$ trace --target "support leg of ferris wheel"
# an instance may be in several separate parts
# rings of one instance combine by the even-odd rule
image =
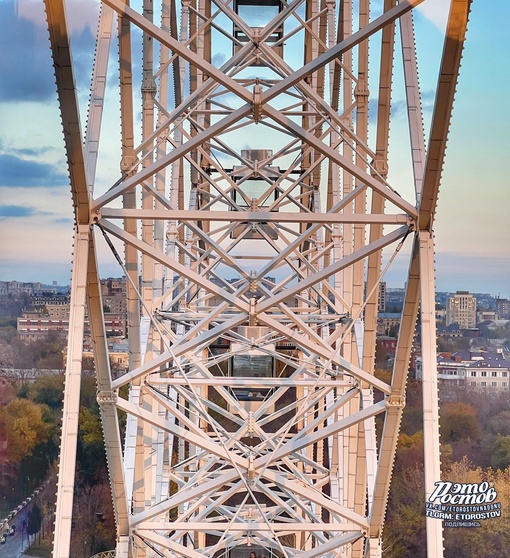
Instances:
[[[255,544],[289,557],[380,556],[382,527],[405,392],[405,381],[420,298],[424,362],[424,418],[426,491],[440,475],[434,317],[433,219],[470,1],[453,0],[426,160],[418,122],[417,81],[406,13],[421,0],[384,3],[384,14],[369,23],[369,0],[359,2],[359,31],[353,32],[352,2],[341,1],[336,22],[334,4],[306,1],[304,13],[298,14],[299,0],[282,7],[265,30],[251,29],[237,11],[243,0],[231,5],[206,0],[182,3],[182,29],[178,31],[175,3],[164,2],[161,29],[153,21],[153,2],[145,1],[141,15],[119,0],[104,0],[119,16],[122,164],[123,178],[106,193],[94,200],[94,181],[100,125],[111,12],[102,12],[84,156],[63,3],[46,1],[77,225],[70,338],[57,503],[55,557],[64,558],[69,552],[76,442],[84,294],[86,290],[118,537],[117,555],[146,557],[154,551],[197,558]],[[373,377],[377,288],[382,249],[412,233],[415,237],[393,377],[389,386]],[[124,377],[112,381],[104,329],[93,224],[124,242],[130,333],[130,368]],[[417,198],[416,207],[395,194],[386,184],[394,20],[402,16],[404,59]],[[260,382],[211,373],[227,361],[208,347],[220,338],[227,339],[233,356],[257,355],[277,361],[289,375],[266,380],[268,395],[260,407],[238,400],[239,386]],[[286,149],[290,155],[298,142],[301,156],[284,172],[272,165],[268,149],[255,157],[222,140],[222,133],[250,121],[294,137]],[[368,37],[383,29],[376,150],[367,147]],[[134,146],[130,33],[131,24],[143,30],[142,145]],[[264,241],[277,252],[260,270],[246,273],[234,249],[248,233],[252,222],[258,241]],[[265,179],[279,195],[263,218],[240,204],[245,178]],[[284,21],[293,16],[304,33],[304,67],[293,71],[283,58]],[[210,65],[212,29],[230,37],[236,45],[231,59],[220,70]],[[266,431],[267,416],[283,417],[274,404],[291,388],[298,396],[289,406],[297,421],[276,432]],[[250,88],[237,72],[262,60],[279,78]],[[428,555],[442,556],[441,522],[427,520]],[[239,274],[238,286],[230,287],[218,274],[216,262],[221,259]],[[212,157],[211,145],[240,162],[237,171],[227,171]],[[297,98],[302,111],[277,110],[269,103],[287,94]],[[173,65],[175,109],[168,109],[164,72]],[[242,106],[230,108],[216,98],[220,86],[239,98]],[[119,410],[128,414],[126,445],[123,452],[116,415]],[[291,274],[275,286],[264,277],[285,264]],[[378,457],[375,448],[375,416],[382,413],[385,421]],[[184,210],[184,164],[192,170],[188,211]],[[220,13],[234,24],[233,35],[216,25],[214,19]],[[318,186],[326,168],[328,188],[325,213]],[[295,342],[295,354],[276,349],[275,339]],[[175,331],[164,325],[164,316],[176,313],[181,321]],[[215,232],[215,221],[231,221],[227,234]],[[165,193],[163,172],[172,169],[169,199]],[[386,202],[404,214],[381,216]],[[215,295],[223,302],[208,312],[201,311]],[[169,253],[165,253],[162,222],[168,222]],[[366,189],[370,188],[373,214],[365,214]],[[408,223],[383,236],[382,224],[403,224]],[[246,435],[259,439],[256,453],[245,443]],[[128,401],[117,394],[120,387],[132,385]],[[329,69],[330,100],[325,99],[325,68]],[[160,43],[160,70],[156,72],[155,41]],[[213,410],[232,423],[227,427],[213,418]],[[283,201],[299,208],[298,213],[285,213]],[[182,104],[187,76],[192,84],[186,102]],[[140,184],[144,193],[139,210],[135,191]],[[373,404],[373,389],[384,395],[382,403]],[[208,396],[212,384],[224,406]],[[367,264],[367,298],[364,302],[364,260]],[[343,89],[343,114],[339,117],[338,94]],[[342,318],[331,333],[331,313]],[[108,205],[122,196],[122,210]],[[214,210],[228,201],[229,214]],[[357,68],[353,68],[352,48],[357,48]],[[136,218],[141,222],[141,237],[137,237]],[[293,183],[289,178],[294,171],[301,177]],[[138,260],[141,264],[141,282],[138,286]],[[158,98],[154,76],[160,77]],[[157,110],[159,130],[153,128]]]

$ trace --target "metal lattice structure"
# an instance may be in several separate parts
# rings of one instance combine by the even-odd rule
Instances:
[[[470,0],[452,0],[430,133],[425,142],[411,13],[421,0],[386,0],[371,9],[370,0],[183,0],[141,1],[139,6],[118,0],[102,0],[86,133],[81,128],[63,0],[45,0],[76,216],[69,339],[54,549],[54,558],[69,557],[83,336],[87,308],[94,350],[98,391],[117,527],[117,556],[247,557],[251,550],[289,558],[382,556],[381,538],[415,327],[420,312],[423,366],[426,486],[429,491],[440,475],[435,343],[433,223],[447,136],[470,4]],[[374,376],[378,290],[386,268],[404,242],[410,246],[409,271],[395,362],[389,384]],[[126,278],[130,361],[127,373],[112,378],[103,315],[96,248],[105,239]],[[414,184],[407,200],[388,183],[388,144],[394,73],[406,85],[410,155]],[[120,95],[120,172],[106,192],[95,189],[104,105],[108,94]],[[427,518],[428,556],[442,557],[441,521]],[[132,54],[132,38],[142,36],[141,65]],[[118,37],[119,71],[107,67],[116,50],[115,33]],[[369,123],[369,88],[378,103]],[[121,437],[119,417],[127,416],[125,438]],[[116,84],[106,87],[107,76],[116,72]],[[381,422],[380,437],[376,436],[376,416]],[[129,386],[129,396],[119,395],[122,387]]]

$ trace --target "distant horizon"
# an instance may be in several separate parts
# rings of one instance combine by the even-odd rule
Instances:
[[[73,212],[55,83],[43,3],[30,0],[6,0],[0,3],[0,17],[5,24],[0,43],[9,56],[0,57],[0,69],[9,79],[0,82],[0,232],[2,240],[0,280],[30,281],[37,273],[46,284],[70,285],[73,254]],[[496,0],[490,4],[473,3],[453,112],[433,233],[436,247],[436,292],[483,292],[510,299],[510,228],[507,217],[510,195],[504,162],[510,121],[510,111],[502,110],[500,104],[487,102],[491,98],[506,98],[510,83],[510,72],[501,71],[508,63],[505,49],[493,46],[507,44],[510,1]],[[447,2],[428,0],[414,10],[414,24],[419,63],[425,133],[428,138],[447,13]],[[97,25],[98,2],[69,2],[69,17],[75,56],[81,57],[76,77],[83,119],[85,124],[91,70]],[[401,107],[406,105],[402,85],[395,82],[388,181],[402,196],[414,191],[406,160],[408,124]],[[104,158],[95,192],[109,188],[119,177],[120,152]],[[409,246],[395,260],[383,279],[389,285],[402,288],[407,278],[409,261]],[[100,276],[119,276],[123,270],[114,263],[105,263],[108,249],[97,240]],[[116,105],[109,114],[114,131],[118,123],[117,92],[112,91]],[[115,143],[115,132],[111,131],[111,142]]]
[[[68,283],[61,282],[57,279],[48,280],[32,279],[27,279],[29,280],[15,278],[5,279],[0,277],[0,282],[10,282],[14,281],[20,283],[39,283],[45,287],[71,287],[71,279]],[[475,295],[487,295],[496,299],[510,299],[510,297],[502,295],[499,293],[493,293],[487,290],[475,290],[464,288],[445,289],[435,288],[436,293],[449,293],[466,292]],[[120,278],[124,276],[123,274],[107,274],[99,276],[101,279]],[[398,286],[393,286],[389,281],[382,281],[386,283],[388,290],[404,290],[406,287]],[[225,279],[231,279],[229,277]]]

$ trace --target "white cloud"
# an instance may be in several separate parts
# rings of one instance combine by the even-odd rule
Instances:
[[[64,161],[62,125],[58,106],[55,102],[50,104],[33,102],[15,103],[0,103],[0,119],[2,126],[0,133],[0,152],[14,152],[25,149],[39,150],[38,161],[53,164],[62,164]],[[19,126],[22,121],[24,126]]]
[[[419,10],[423,14],[425,18],[429,20],[441,30],[444,31],[446,27],[450,5],[450,0],[426,0],[415,9]]]
[[[85,28],[89,28],[94,36],[97,28],[97,26],[100,0],[67,0],[65,4],[67,11],[68,22],[71,32],[82,32]],[[46,17],[42,0],[16,0],[16,10],[18,17],[29,20],[40,26],[46,26]]]

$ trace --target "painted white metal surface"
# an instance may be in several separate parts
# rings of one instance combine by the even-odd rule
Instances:
[[[470,2],[453,0],[440,74],[428,153],[424,143],[411,10],[424,0],[386,0],[382,3],[318,0],[194,0],[130,3],[119,0],[103,0],[86,137],[80,126],[66,19],[62,0],[46,1],[76,217],[76,257],[73,263],[73,303],[58,494],[54,557],[69,557],[74,463],[85,299],[88,305],[117,530],[116,557],[180,556],[245,558],[253,547],[281,557],[381,557],[382,532],[416,320],[420,303],[424,362],[429,362],[424,392],[427,486],[440,474],[437,399],[435,379],[434,279],[432,230],[444,152]],[[102,232],[127,284],[130,370],[115,379],[111,376],[98,279],[100,271],[93,228]],[[397,352],[390,384],[374,376],[378,284],[404,243],[413,245]],[[407,91],[413,183],[409,200],[394,191],[388,170],[388,143],[393,79],[398,71]],[[104,135],[113,133],[106,123],[106,97],[120,94],[119,172],[101,192],[95,181]],[[367,130],[371,68],[378,83],[375,144]],[[428,523],[429,556],[442,557],[441,523]],[[116,55],[111,27],[118,35],[119,72],[117,85],[106,86],[108,59]],[[369,65],[369,42],[380,42],[378,64]],[[127,413],[126,431],[121,435],[117,412]],[[141,59],[131,43],[142,30]],[[403,50],[403,69],[394,62],[395,47]],[[376,441],[375,416],[383,422],[382,437]],[[399,18],[401,33],[399,48],[394,28]],[[392,255],[382,270],[382,250]],[[120,396],[121,387],[129,385],[129,397]]]

